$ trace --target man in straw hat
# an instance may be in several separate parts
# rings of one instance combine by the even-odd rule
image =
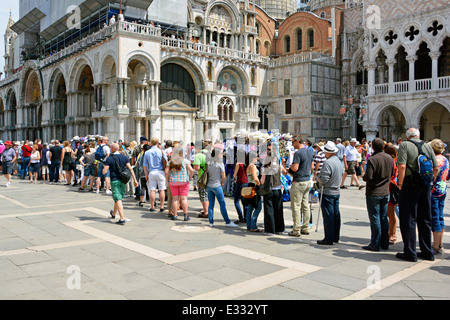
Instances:
[[[323,150],[327,159],[323,164],[322,168],[316,180],[323,186],[321,206],[324,223],[324,231],[325,235],[323,240],[319,240],[316,242],[320,245],[332,245],[335,243],[339,242],[340,235],[341,219],[339,207],[340,193],[340,188],[343,166],[341,162],[336,155],[339,150],[333,142],[329,141],[323,148]]]
[[[352,176],[351,177],[351,185],[355,182],[359,189],[360,190],[366,186],[361,185],[359,181],[356,173],[356,169],[359,165],[358,160],[358,152],[356,148],[357,140],[356,138],[351,138],[350,145],[346,147],[344,153],[343,157],[344,165],[345,170],[344,175],[342,178],[341,187],[342,189],[346,189],[349,187],[344,186],[345,181],[348,175]]]

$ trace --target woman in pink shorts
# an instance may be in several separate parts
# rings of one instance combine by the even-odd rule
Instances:
[[[189,221],[190,219],[188,215],[188,205],[187,201],[190,184],[194,171],[189,160],[185,159],[183,151],[181,147],[174,147],[171,159],[165,171],[167,180],[168,180],[173,199],[172,205],[173,211],[172,209],[173,216],[170,218],[177,221],[178,217],[178,208],[180,202],[184,215],[184,221]]]

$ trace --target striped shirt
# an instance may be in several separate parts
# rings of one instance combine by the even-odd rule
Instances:
[[[316,165],[319,164],[319,166],[317,172],[317,173],[321,173],[320,172],[322,168],[323,164],[327,159],[324,152],[323,151],[319,151],[314,157],[314,161]]]

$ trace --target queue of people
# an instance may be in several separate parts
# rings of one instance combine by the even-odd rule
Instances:
[[[133,195],[143,209],[148,201],[148,211],[162,213],[167,209],[169,218],[177,221],[181,210],[185,222],[190,221],[188,196],[192,181],[203,208],[198,218],[208,218],[210,227],[215,225],[214,212],[216,200],[226,226],[235,227],[244,223],[248,231],[268,235],[283,234],[286,228],[283,210],[286,192],[290,195],[293,229],[287,236],[298,237],[308,235],[311,228],[311,190],[320,190],[320,207],[323,219],[324,238],[316,244],[331,246],[340,241],[341,218],[339,206],[341,190],[350,188],[345,185],[347,176],[351,177],[350,187],[355,186],[360,190],[364,189],[370,226],[370,243],[362,248],[371,251],[386,250],[398,241],[397,228],[399,224],[405,250],[396,256],[402,260],[417,261],[417,257],[428,260],[443,252],[443,237],[444,225],[443,210],[447,189],[449,161],[443,154],[446,146],[439,138],[424,144],[417,129],[411,128],[406,133],[407,140],[397,145],[377,139],[360,143],[355,139],[342,143],[342,139],[314,144],[298,135],[259,135],[239,137],[213,143],[209,140],[187,145],[174,141],[161,142],[156,138],[141,137],[139,142],[110,142],[108,137],[89,136],[84,138],[76,137],[70,141],[55,140],[45,145],[39,140],[24,143],[0,142],[2,158],[2,171],[7,181],[6,187],[11,186],[11,176],[16,174],[24,180],[28,175],[30,183],[37,183],[38,177],[52,185],[64,181],[65,185],[80,186],[78,190],[100,193],[101,188],[113,198],[114,206],[110,213],[111,218],[120,217],[117,223],[123,225],[126,221],[122,200]],[[420,177],[418,159],[424,153],[432,167],[432,178],[426,185]],[[231,221],[224,197],[232,195],[238,220]],[[420,253],[416,252],[416,224],[419,230]],[[264,217],[264,228],[258,228],[258,218],[262,210]],[[156,200],[159,194],[159,208]],[[367,183],[363,186],[360,179]]]

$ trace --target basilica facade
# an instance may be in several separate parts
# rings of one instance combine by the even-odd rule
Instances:
[[[229,137],[243,130],[248,132],[263,129],[301,135],[312,140],[320,139],[378,137],[391,141],[404,134],[407,127],[418,127],[425,139],[439,138],[450,142],[450,5],[444,0],[410,2],[406,1],[358,0],[302,0],[299,7],[295,1],[231,0],[156,0],[150,1],[128,0],[123,8],[119,0],[79,0],[80,26],[70,29],[71,14],[65,11],[73,1],[51,0],[47,1],[21,1],[21,17],[16,23],[10,19],[5,35],[5,71],[0,83],[0,140],[70,139],[74,136],[107,135],[112,140],[138,140],[141,135],[181,141],[188,143],[206,138],[214,140]]]
[[[189,1],[187,28],[175,28],[144,19],[146,14],[135,20],[132,15],[144,11],[145,7],[129,8],[118,11],[118,4],[113,1],[103,1],[104,6],[97,7],[98,19],[84,21],[78,33],[64,28],[65,21],[57,21],[44,30],[37,30],[44,43],[38,56],[23,60],[23,56],[14,55],[13,50],[21,50],[26,54],[34,50],[24,49],[23,42],[31,40],[20,35],[36,27],[25,23],[35,16],[45,18],[45,9],[35,8],[25,14],[19,22],[8,26],[8,50],[6,78],[0,82],[1,108],[0,131],[4,140],[42,139],[48,141],[55,138],[68,140],[74,136],[107,135],[113,140],[138,140],[141,135],[188,142],[209,138],[213,140],[231,135],[238,130],[250,131],[259,128],[258,102],[269,59],[256,53],[256,13],[254,3],[230,1]],[[14,46],[14,42],[21,42],[22,46]]]

